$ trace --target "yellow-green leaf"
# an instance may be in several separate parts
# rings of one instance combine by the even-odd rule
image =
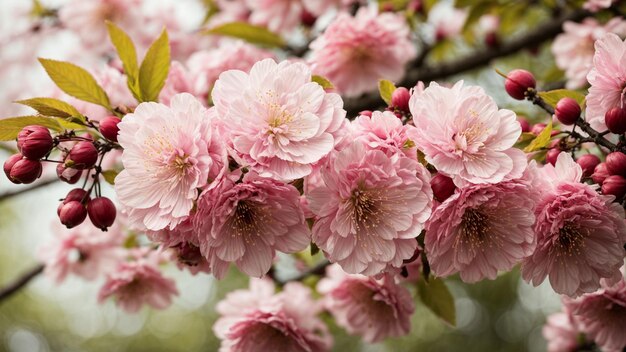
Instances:
[[[54,98],[41,97],[39,98],[34,98],[16,101],[16,103],[28,106],[34,109],[42,115],[66,118],[74,117],[84,122],[85,120],[84,116],[74,107],[70,104]]]
[[[139,72],[139,66],[138,68],[136,49],[131,39],[122,29],[112,22],[106,21],[110,38],[117,51],[118,54],[123,64],[124,70],[127,76],[127,84],[132,93],[135,94],[139,92],[137,84]]]
[[[285,44],[284,40],[277,34],[272,32],[265,27],[257,26],[243,22],[231,22],[229,23],[223,24],[210,29],[204,32],[207,34],[228,36],[244,40],[250,43],[271,48],[276,47],[276,48],[283,47]]]
[[[546,103],[555,108],[559,100],[565,97],[571,98],[577,101],[581,108],[584,108],[585,95],[576,91],[564,89],[559,89],[555,90],[542,92],[537,93]]]
[[[526,148],[530,143],[531,141],[535,139],[536,136],[532,133],[528,132],[523,132],[518,139],[518,140],[514,146],[515,148],[522,149]]]
[[[22,116],[20,117],[13,117],[4,119],[0,119],[0,141],[7,141],[14,140],[23,128],[30,125],[39,125],[59,132],[63,130],[56,120],[52,118],[41,116]]]
[[[111,111],[110,101],[105,91],[99,85],[93,76],[89,72],[82,68],[73,64],[66,62],[40,58],[39,60],[50,77],[61,90],[68,94],[81,100],[100,105]]]
[[[112,185],[116,184],[115,183],[115,178],[117,177],[118,173],[117,171],[113,170],[106,170],[101,173],[106,182]]]
[[[443,280],[439,278],[430,278],[427,283],[425,280],[418,280],[418,293],[423,304],[439,317],[447,323],[453,326],[456,324],[456,315],[454,299]]]
[[[312,81],[319,84],[323,89],[334,89],[334,85],[326,78],[322,76],[317,75],[313,75],[312,77]]]
[[[531,152],[542,149],[547,146],[550,142],[551,135],[552,129],[552,121],[550,121],[542,131],[536,138],[532,140],[528,146],[524,148],[524,152]]]
[[[87,130],[86,126],[78,123],[73,122],[63,118],[56,118],[57,123],[64,129],[67,130]]]
[[[382,79],[384,80],[379,80],[379,84],[378,85],[381,98],[390,106],[391,106],[391,101],[392,95],[396,88],[396,87],[392,81],[386,80]]]
[[[149,49],[139,69],[139,88],[141,96],[141,100],[145,102],[150,101],[157,101],[159,94],[165,83],[170,67],[170,49],[168,37],[166,30],[164,29],[160,36],[154,42]]]

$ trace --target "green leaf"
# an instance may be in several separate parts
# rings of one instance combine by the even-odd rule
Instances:
[[[418,293],[423,304],[431,310],[435,314],[447,323],[453,326],[456,324],[456,316],[454,299],[443,280],[439,278],[432,278],[427,282],[420,280],[418,282]]]
[[[514,146],[515,148],[522,149],[526,148],[536,136],[532,133],[528,132],[523,132],[518,139],[518,140]]]
[[[122,29],[112,22],[106,21],[110,38],[117,51],[118,54],[122,62],[127,78],[127,84],[129,89],[137,99],[139,97],[139,92],[138,81],[139,69],[137,61],[137,56],[136,49],[131,39]]]
[[[545,102],[555,108],[559,100],[565,97],[571,98],[577,101],[581,108],[584,108],[585,95],[576,91],[564,89],[559,89],[555,90],[537,93]]]
[[[111,111],[110,101],[105,91],[99,85],[93,76],[89,72],[82,68],[73,64],[66,62],[40,58],[39,60],[50,77],[61,90],[70,95],[84,101],[100,105]]]
[[[114,185],[115,183],[115,178],[117,177],[118,173],[117,171],[113,170],[106,170],[101,173],[101,174],[107,183]]]
[[[139,84],[141,100],[145,102],[158,100],[158,96],[165,83],[170,67],[170,49],[167,31],[164,29],[160,36],[154,42],[149,49],[139,69]]]
[[[392,81],[386,80],[382,79],[384,80],[379,80],[379,84],[378,85],[381,98],[390,106],[392,105],[391,101],[392,95],[396,88],[396,87]]]
[[[66,118],[74,117],[85,123],[85,117],[74,107],[68,103],[54,98],[41,97],[39,98],[34,98],[16,101],[16,103],[28,106],[34,109],[42,115]]]
[[[322,76],[317,75],[313,75],[312,77],[312,81],[319,84],[323,89],[334,89],[334,85],[326,78]]]
[[[484,2],[476,5],[471,8],[468,15],[463,27],[463,32],[465,32],[478,22],[482,16],[490,11],[493,6],[494,5],[488,2]]]
[[[524,152],[532,152],[541,149],[545,147],[550,143],[552,128],[552,120],[547,125],[537,137],[531,141],[529,145],[525,149],[524,147]]]
[[[57,123],[64,129],[67,130],[86,130],[87,128],[85,125],[69,121],[63,118],[56,118]]]
[[[10,141],[16,139],[20,131],[25,127],[31,125],[38,125],[60,132],[64,130],[55,119],[42,116],[22,116],[20,117],[13,117],[4,119],[0,119],[0,141]]]
[[[271,48],[277,48],[284,47],[285,43],[283,39],[277,34],[270,31],[264,27],[252,25],[244,22],[231,22],[210,29],[204,32],[206,34],[227,36],[241,39],[250,43]]]

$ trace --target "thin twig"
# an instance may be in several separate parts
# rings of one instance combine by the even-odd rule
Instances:
[[[59,181],[59,179],[55,177],[55,178],[46,179],[38,182],[27,188],[23,188],[18,190],[6,192],[6,193],[0,195],[0,202],[1,202],[13,197],[44,187]]]
[[[322,275],[325,273],[326,267],[332,264],[328,260],[324,260],[308,270],[299,274],[299,275],[284,280],[276,279],[274,280],[277,285],[282,286],[289,282],[294,281],[302,281],[311,276],[316,275]]]
[[[41,273],[42,273],[45,267],[43,264],[38,264],[25,273],[14,281],[0,289],[0,303],[27,285],[32,279],[36,277]]]

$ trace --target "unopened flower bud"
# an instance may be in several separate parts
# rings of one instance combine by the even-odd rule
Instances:
[[[602,184],[601,190],[603,194],[608,195],[614,195],[617,199],[621,199],[626,193],[626,178],[619,175],[611,175],[606,178]]]
[[[14,183],[18,183],[28,184],[33,182],[41,176],[42,172],[42,165],[40,161],[32,160],[23,158],[23,159],[17,161],[12,167],[9,174],[9,179]]]
[[[538,123],[533,125],[531,130],[530,132],[535,135],[539,135],[545,128],[547,125],[544,123]]]
[[[610,176],[606,163],[602,162],[604,163],[601,163],[596,166],[592,175],[592,180],[596,183],[600,185],[601,185],[608,176]]]
[[[529,121],[522,117],[518,117],[517,120],[520,125],[522,132],[529,132],[531,131],[531,127]]]
[[[546,156],[546,162],[551,164],[554,166],[556,163],[558,156],[561,152],[562,151],[557,148],[553,148],[549,150],[548,149]]]
[[[11,156],[6,160],[3,166],[3,169],[6,176],[13,182],[10,177],[10,174],[11,170],[15,164],[19,161],[23,159],[22,155],[18,153]]]
[[[595,168],[599,165],[601,161],[600,160],[596,155],[590,154],[585,154],[578,158],[577,163],[581,166],[583,173],[583,177],[587,177],[591,176],[594,172]]]
[[[26,138],[31,134],[35,132],[46,133],[46,131],[49,135],[49,130],[46,128],[42,126],[36,125],[25,126],[18,134],[17,139],[17,144],[18,150],[20,150],[21,151],[23,144]]]
[[[435,199],[440,202],[443,202],[452,195],[453,195],[456,188],[452,179],[451,178],[440,173],[438,173],[432,178],[430,183],[432,188]]]
[[[485,44],[487,47],[494,48],[499,46],[500,42],[500,41],[496,32],[490,32],[485,35]]]
[[[81,170],[88,169],[92,167],[96,164],[98,157],[98,152],[96,148],[92,142],[79,142],[71,149],[69,154],[65,162],[66,166]]]
[[[360,112],[359,111],[359,115],[364,115],[370,117],[372,116],[373,112],[369,110],[364,110]]]
[[[577,101],[573,99],[568,97],[564,97],[557,102],[555,109],[555,115],[560,122],[564,125],[572,125],[579,119],[581,112],[581,108]]]
[[[408,89],[404,87],[397,87],[392,94],[391,100],[392,106],[396,108],[401,111],[407,112],[409,111],[409,107],[410,93]]]
[[[118,135],[119,129],[118,125],[121,121],[121,119],[115,116],[109,116],[100,121],[99,125],[99,129],[102,135],[107,139],[114,142],[117,142]]]
[[[517,69],[509,72],[505,81],[505,89],[508,94],[515,99],[519,100],[523,100],[525,97],[525,93],[530,89],[534,89],[536,86],[536,81],[533,75],[528,71],[520,69]]]
[[[29,159],[35,160],[39,160],[45,156],[52,150],[53,144],[52,137],[47,129],[42,131],[36,131],[29,134],[28,136],[24,137],[21,146],[21,152],[23,156]]]
[[[109,199],[105,197],[98,197],[90,201],[87,205],[87,209],[89,217],[94,226],[95,226],[103,231],[107,231],[107,228],[113,225],[116,217],[116,208],[113,202]]]
[[[88,203],[91,199],[89,196],[89,193],[85,190],[81,188],[75,188],[70,191],[63,200],[62,204],[65,204],[72,201],[76,201],[80,202],[84,204]]]
[[[72,228],[82,223],[86,219],[87,215],[87,210],[81,202],[77,201],[71,201],[63,204],[59,207],[58,212],[59,218],[62,224],[68,228]]]
[[[300,19],[303,25],[307,27],[312,27],[315,23],[317,19],[313,14],[306,10],[302,10],[300,17]]]
[[[69,184],[73,184],[77,183],[80,179],[82,175],[82,170],[75,169],[66,167],[63,163],[58,164],[56,169],[57,175],[61,181],[65,182]]]
[[[605,115],[605,123],[609,130],[613,133],[618,134],[622,134],[626,132],[626,109],[618,107],[616,107],[607,111]]]
[[[607,168],[608,172],[612,175],[619,175],[626,176],[626,154],[619,152],[612,152],[606,156],[605,163],[607,164]]]

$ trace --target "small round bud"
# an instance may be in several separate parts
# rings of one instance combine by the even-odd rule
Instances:
[[[33,160],[27,159],[21,159],[15,163],[11,169],[9,176],[10,180],[15,183],[19,183],[28,184],[33,182],[41,176],[42,172],[42,165],[40,161]]]
[[[538,123],[533,125],[531,130],[530,132],[535,135],[539,135],[545,128],[547,125],[544,123]]]
[[[594,182],[600,185],[601,185],[608,176],[610,176],[606,163],[602,163],[598,164],[595,168],[593,173],[591,177]]]
[[[34,160],[38,160],[42,158],[48,154],[52,150],[53,144],[53,139],[48,130],[41,131],[39,130],[31,133],[23,139],[21,146],[21,151],[24,157]]]
[[[548,149],[546,156],[546,162],[551,164],[554,166],[556,163],[558,156],[561,152],[562,151],[557,148],[553,148],[549,150]]]
[[[534,89],[536,86],[536,81],[533,75],[528,71],[520,69],[517,69],[509,72],[505,81],[505,89],[508,94],[515,99],[519,100],[523,100],[525,97],[525,93],[530,89]]]
[[[409,107],[410,93],[408,89],[404,87],[397,87],[392,94],[391,100],[392,106],[403,112],[409,112]]]
[[[580,156],[576,162],[581,166],[583,173],[583,177],[587,177],[591,176],[594,172],[595,168],[599,165],[601,161],[600,160],[596,155],[590,154],[586,154],[581,156]]]
[[[71,149],[69,154],[65,162],[65,166],[81,170],[88,169],[92,167],[96,164],[98,157],[98,152],[96,148],[92,142],[79,142]]]
[[[71,201],[63,204],[59,207],[58,212],[59,218],[62,224],[68,228],[72,228],[82,223],[86,219],[87,215],[87,210],[83,204],[78,201]]]
[[[118,125],[122,120],[115,116],[109,116],[100,121],[99,128],[102,135],[107,139],[114,142],[117,142],[118,135],[119,129]]]
[[[626,154],[619,152],[612,152],[606,156],[605,163],[607,164],[607,168],[608,172],[612,175],[619,175],[626,176]]]
[[[364,115],[370,117],[372,116],[373,112],[369,110],[364,110],[360,112],[359,111],[359,115]]]
[[[88,203],[91,199],[87,191],[81,188],[75,188],[70,191],[63,200],[62,204],[65,204],[71,201],[76,201],[80,202],[84,204]]]
[[[65,182],[69,184],[73,184],[77,183],[80,179],[82,175],[82,170],[75,169],[66,167],[63,163],[58,164],[56,169],[57,175],[61,181]]]
[[[614,195],[617,199],[621,199],[626,193],[626,178],[619,175],[611,175],[606,178],[602,184],[601,190],[603,194],[608,195]]]
[[[35,132],[45,133],[49,134],[49,130],[46,128],[42,126],[36,125],[25,126],[18,134],[17,139],[17,144],[18,150],[22,151],[22,147],[25,140],[29,135]]]
[[[103,231],[106,231],[108,227],[112,226],[116,217],[116,208],[113,202],[109,199],[105,197],[98,197],[90,201],[87,205],[87,209],[89,217],[94,226],[95,226]]]
[[[300,19],[303,25],[307,27],[312,27],[315,23],[317,19],[317,17],[313,15],[313,14],[306,10],[303,10],[300,15]]]
[[[496,32],[490,32],[485,35],[485,44],[486,46],[491,48],[495,48],[499,46],[500,42],[499,38]]]
[[[605,115],[605,123],[609,130],[613,133],[618,134],[622,134],[626,132],[626,109],[618,107],[616,107],[607,111]]]
[[[523,133],[524,132],[530,132],[531,130],[531,128],[530,124],[526,119],[522,117],[518,117],[517,120],[521,127]]]
[[[3,169],[6,176],[13,182],[15,181],[11,180],[10,175],[11,170],[15,164],[19,161],[23,159],[22,155],[18,153],[11,156],[6,160],[3,166]]]
[[[581,112],[581,108],[577,101],[568,97],[566,97],[559,100],[555,108],[555,114],[558,120],[564,125],[572,125],[579,119]]]
[[[440,173],[437,173],[431,180],[430,184],[433,191],[434,196],[437,201],[443,202],[447,199],[452,195],[453,195],[456,188],[452,179],[451,178]]]

